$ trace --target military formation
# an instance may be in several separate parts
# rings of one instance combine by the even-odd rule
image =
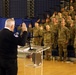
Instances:
[[[52,50],[58,49],[59,58],[57,59],[60,61],[66,61],[67,59],[68,52],[67,50],[67,46],[70,45],[74,47],[75,55],[76,58],[76,15],[74,9],[74,8],[71,4],[69,10],[65,10],[65,8],[61,8],[61,10],[62,11],[58,12],[55,11],[52,16],[48,16],[45,20],[43,19],[40,23],[38,19],[37,23],[36,21],[34,27],[30,27],[29,25],[28,29],[28,33],[29,32],[31,33],[33,38],[32,37],[32,42],[34,45],[47,46],[48,48],[48,46],[51,48],[45,51],[45,57],[43,57],[47,60],[51,60],[52,54]]]

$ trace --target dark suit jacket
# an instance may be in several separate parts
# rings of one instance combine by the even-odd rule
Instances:
[[[16,59],[17,57],[17,45],[24,46],[25,44],[25,43],[27,36],[27,32],[25,30],[22,35],[23,36],[19,36],[13,35],[15,34],[11,31],[5,28],[4,29],[0,31],[0,58],[2,58],[7,59],[5,58],[10,59]]]

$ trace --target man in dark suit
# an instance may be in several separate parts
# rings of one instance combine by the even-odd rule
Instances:
[[[13,31],[14,31],[15,23],[14,19],[7,19],[5,23],[5,28],[3,28],[0,32],[0,75],[17,75],[17,69],[18,71],[17,62],[17,45],[24,46],[25,46],[25,42],[27,37],[27,28],[25,23],[22,23],[22,24],[21,28],[22,32],[20,36],[16,35],[15,35]]]

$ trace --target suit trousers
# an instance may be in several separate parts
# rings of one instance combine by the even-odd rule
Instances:
[[[0,58],[0,75],[17,75],[17,69],[18,71],[17,64],[17,59],[4,59]]]

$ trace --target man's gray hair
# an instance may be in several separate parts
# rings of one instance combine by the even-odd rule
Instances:
[[[13,25],[15,25],[15,20],[12,18],[8,19],[5,21],[5,27],[9,27]]]

